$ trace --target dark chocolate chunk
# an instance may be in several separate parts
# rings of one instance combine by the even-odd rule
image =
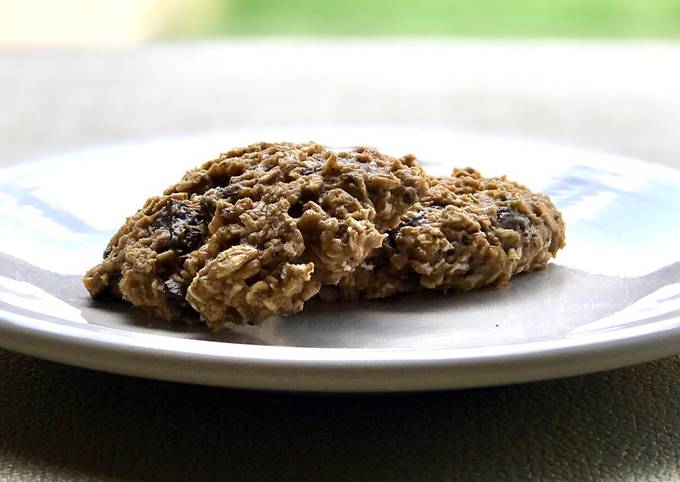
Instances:
[[[497,209],[496,224],[503,229],[510,229],[519,232],[526,232],[532,224],[528,217],[509,207],[506,206],[502,206]]]
[[[397,231],[402,228],[407,226],[412,227],[418,226],[424,222],[426,215],[426,210],[421,210],[414,216],[404,220],[401,222],[397,229]]]
[[[404,203],[409,205],[414,203],[417,199],[417,193],[414,188],[410,188],[404,193],[403,197],[403,201]]]
[[[187,303],[185,298],[186,294],[186,287],[180,283],[177,282],[172,279],[169,279],[164,282],[164,291],[168,304],[182,308],[188,307],[188,303]]]
[[[168,231],[170,235],[167,248],[176,250],[182,253],[190,252],[199,247],[204,239],[207,230],[205,217],[203,213],[195,210],[185,202],[174,199],[170,199],[166,205],[157,213],[154,221],[151,225],[151,230],[155,232],[160,229],[164,229]]]

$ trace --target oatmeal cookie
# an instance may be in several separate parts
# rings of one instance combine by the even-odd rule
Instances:
[[[354,271],[343,278],[337,286],[324,288],[320,296],[324,299],[382,298],[400,293],[429,289],[466,291],[489,285],[504,286],[514,274],[541,268],[565,245],[565,226],[560,214],[547,196],[532,192],[525,187],[504,178],[485,178],[473,169],[454,169],[451,177],[430,177],[428,193],[410,208],[395,229],[390,231],[382,246]]]
[[[83,282],[93,297],[111,295],[128,301],[166,319],[176,319],[195,310],[210,327],[217,328],[227,321],[257,323],[273,315],[295,313],[325,285],[336,283],[362,263],[385,239],[385,232],[398,226],[403,215],[427,190],[427,180],[413,156],[390,157],[370,148],[360,148],[347,152],[334,152],[318,144],[262,143],[230,151],[186,173],[182,179],[159,196],[150,198],[138,212],[129,218],[113,237],[104,253],[104,260],[85,275]]]

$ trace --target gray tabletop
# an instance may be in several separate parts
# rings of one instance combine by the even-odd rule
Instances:
[[[60,365],[0,350],[0,480],[440,480],[680,480],[680,357],[608,372],[561,380],[495,388],[421,394],[366,396],[328,396],[238,391],[129,378]],[[602,149],[680,168],[680,44],[624,43],[373,42],[368,41],[247,41],[154,45],[128,50],[0,50],[0,164],[5,166],[88,146],[245,126],[370,123],[433,126],[470,131],[507,134]]]

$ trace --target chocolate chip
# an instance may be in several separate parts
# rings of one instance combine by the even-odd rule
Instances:
[[[231,184],[227,186],[219,188],[217,190],[219,194],[220,198],[225,199],[233,200],[238,199],[241,193],[242,189],[241,185],[235,184]]]
[[[204,239],[206,231],[206,221],[203,213],[194,209],[185,202],[174,199],[170,199],[166,205],[161,210],[156,213],[156,218],[150,227],[152,231],[163,229],[167,230],[170,235],[170,239],[167,243],[167,249],[173,249],[183,253],[192,251],[198,247]]]
[[[416,201],[415,190],[411,188],[407,190],[403,196],[403,202],[408,205],[412,204]]]
[[[208,224],[212,221],[216,208],[216,204],[214,200],[206,197],[202,197],[200,203],[201,212],[204,217],[205,223]]]
[[[496,224],[503,229],[508,229],[520,232],[525,232],[531,227],[531,222],[528,217],[507,206],[502,206],[497,209]]]
[[[388,232],[388,236],[385,239],[382,245],[388,248],[392,248],[396,247],[395,232],[391,230]]]
[[[408,219],[402,221],[398,228],[407,227],[407,226],[411,227],[415,227],[421,224],[425,220],[426,214],[426,210],[421,210],[414,216]]]
[[[168,304],[182,308],[188,307],[188,303],[187,303],[185,298],[186,294],[186,290],[184,286],[172,279],[169,279],[164,282],[164,294]]]

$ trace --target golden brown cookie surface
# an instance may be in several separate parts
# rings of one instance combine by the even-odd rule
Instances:
[[[140,210],[128,219],[111,240],[105,252],[103,262],[89,271],[82,280],[93,297],[111,293],[166,319],[175,319],[194,310],[213,328],[227,321],[259,322],[272,315],[295,313],[324,285],[337,283],[382,244],[386,230],[396,227],[402,215],[426,190],[426,178],[412,156],[393,158],[368,148],[336,153],[317,144],[262,143],[230,151],[190,172],[161,196],[150,198]]]
[[[432,289],[465,291],[489,285],[501,286],[507,284],[513,274],[542,268],[565,244],[565,226],[560,214],[547,196],[532,192],[523,186],[503,178],[483,178],[475,169],[454,169],[450,177],[429,177],[429,191],[403,215],[398,227],[390,231],[382,247],[333,287],[324,288],[320,296],[326,299],[380,298],[421,289]]]

